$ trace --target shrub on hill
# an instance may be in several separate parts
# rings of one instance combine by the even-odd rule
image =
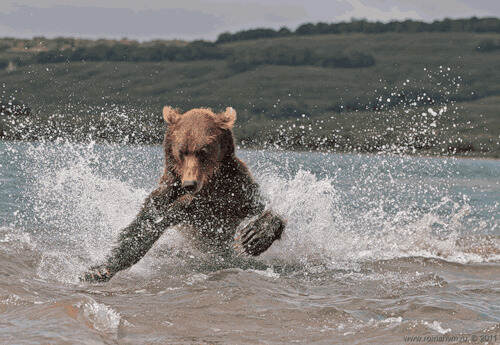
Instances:
[[[9,64],[9,61],[7,59],[1,58],[0,59],[0,70],[2,70],[6,68]]]
[[[489,52],[497,50],[500,50],[500,41],[495,41],[491,39],[480,41],[476,48],[477,51],[482,52]]]

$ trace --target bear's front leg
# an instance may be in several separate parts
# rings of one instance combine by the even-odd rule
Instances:
[[[111,254],[104,264],[93,267],[79,279],[83,281],[95,281],[104,282],[109,280],[119,271],[127,268],[138,262],[150,249],[166,228],[179,224],[182,221],[184,209],[192,202],[192,195],[184,195],[178,198],[174,201],[169,200],[168,190],[161,187],[152,193],[146,200],[141,210],[132,223],[121,231],[119,236],[118,245],[112,250]]]
[[[269,248],[275,240],[280,239],[286,223],[282,218],[274,214],[270,211],[266,211],[258,218],[236,233],[234,246],[233,247],[238,255],[246,254],[254,256],[258,256]]]

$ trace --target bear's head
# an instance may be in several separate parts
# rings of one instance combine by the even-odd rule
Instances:
[[[163,116],[168,126],[165,137],[164,144],[166,163],[165,171],[172,174],[176,180],[180,181],[183,188],[189,192],[196,193],[209,183],[225,160],[234,156],[234,142],[231,130],[236,119],[236,111],[229,106],[223,113],[215,113],[207,108],[201,108],[193,109],[182,114],[175,109],[165,106],[163,110]]]

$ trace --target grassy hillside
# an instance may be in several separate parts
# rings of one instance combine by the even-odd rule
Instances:
[[[231,42],[217,46],[235,56],[268,56],[270,51],[309,51],[322,60],[357,51],[373,56],[375,63],[369,67],[351,68],[324,66],[320,63],[289,65],[259,62],[242,71],[233,69],[228,59],[188,61],[134,62],[105,61],[38,64],[5,68],[0,72],[3,102],[13,97],[31,107],[30,125],[20,131],[20,123],[28,120],[22,117],[1,117],[0,128],[4,137],[26,136],[30,138],[57,136],[62,131],[80,140],[92,134],[101,139],[159,142],[163,128],[160,110],[165,103],[183,109],[207,105],[219,110],[230,104],[237,109],[239,118],[236,134],[247,146],[270,144],[288,148],[317,148],[341,151],[388,151],[392,152],[483,155],[499,158],[500,113],[500,50],[483,51],[476,49],[483,41],[500,41],[500,33],[425,33],[385,33],[376,35],[359,33],[295,36]],[[3,49],[0,58],[11,58],[23,53]]]

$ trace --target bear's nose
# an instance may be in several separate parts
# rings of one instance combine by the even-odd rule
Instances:
[[[197,188],[197,181],[193,180],[189,180],[187,181],[183,181],[182,183],[182,187],[189,192],[194,192]]]

